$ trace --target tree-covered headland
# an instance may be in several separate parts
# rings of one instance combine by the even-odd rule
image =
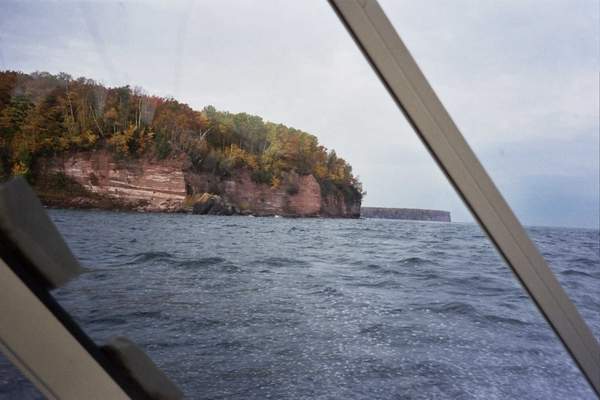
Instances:
[[[292,127],[265,121],[260,116],[220,111],[209,105],[198,111],[172,98],[166,98],[145,94],[142,89],[127,86],[110,88],[86,78],[74,78],[64,73],[54,75],[43,72],[28,74],[12,71],[0,72],[0,180],[20,174],[35,184],[35,167],[37,159],[77,151],[108,150],[120,158],[149,158],[160,160],[187,155],[194,170],[210,172],[223,177],[232,176],[240,169],[250,170],[253,181],[278,187],[287,173],[294,172],[300,175],[313,174],[324,193],[337,189],[341,191],[347,199],[360,200],[363,194],[362,185],[347,162],[320,144],[315,136]]]

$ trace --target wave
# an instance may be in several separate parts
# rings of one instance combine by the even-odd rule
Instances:
[[[568,270],[561,271],[560,274],[566,276],[578,276],[589,277],[593,277],[595,276],[589,273],[577,270],[571,269],[566,269]]]
[[[442,275],[436,272],[428,271],[426,272],[425,272],[414,274],[415,277],[422,280],[431,281],[438,283],[442,281],[443,279]]]
[[[485,321],[493,323],[499,323],[512,325],[517,326],[522,326],[531,325],[531,323],[514,318],[509,317],[505,317],[494,315],[485,315],[483,318]]]
[[[419,309],[427,309],[435,313],[448,314],[467,315],[472,316],[477,314],[478,310],[473,306],[467,303],[461,302],[448,302],[450,303],[436,304],[432,304],[419,307]]]
[[[153,261],[171,261],[176,258],[170,253],[161,251],[151,251],[147,252],[144,252],[133,255],[129,261],[122,265],[131,265],[145,263]]]
[[[193,324],[195,328],[201,328],[214,327],[218,326],[225,325],[225,321],[207,318],[201,318],[197,319],[194,319]]]
[[[497,278],[491,278],[486,276],[476,275],[471,275],[473,276],[450,278],[445,279],[448,285],[463,288],[463,290],[477,290],[487,294],[496,295],[506,293],[512,290],[513,288],[509,286],[504,282]]]
[[[394,280],[388,279],[382,279],[384,280],[372,281],[361,281],[354,283],[349,283],[350,286],[359,287],[371,288],[382,289],[399,289],[404,288],[404,284],[400,282]]]
[[[224,340],[215,344],[215,347],[226,350],[240,350],[250,346],[246,342],[239,340]]]
[[[389,268],[376,264],[374,264],[370,263],[365,266],[364,269],[370,272],[371,272],[382,275],[398,275],[402,273],[400,271]]]
[[[598,266],[600,262],[600,260],[596,259],[593,259],[585,257],[576,257],[568,260],[568,263],[581,264],[587,266]]]
[[[384,324],[378,323],[376,324],[370,325],[362,328],[358,331],[360,335],[368,336],[373,338],[382,339],[386,337],[386,327]]]
[[[327,286],[322,289],[315,291],[309,293],[309,294],[314,295],[323,295],[327,297],[340,297],[344,296],[342,292],[332,287]]]
[[[310,267],[311,264],[308,262],[303,260],[284,257],[269,257],[267,258],[253,261],[252,264],[256,265],[272,267]]]
[[[419,257],[409,257],[399,260],[397,263],[398,265],[403,267],[410,266],[410,267],[426,265],[433,265],[437,264],[437,263],[431,260],[425,258]]]
[[[127,325],[129,321],[125,318],[120,317],[116,316],[106,316],[104,317],[95,317],[87,319],[85,319],[85,322],[91,324],[108,325],[112,327],[115,326],[123,325]]]
[[[177,266],[185,268],[195,268],[207,266],[211,266],[222,263],[226,261],[226,259],[219,257],[205,257],[203,258],[186,260],[177,263]]]
[[[243,269],[240,267],[236,265],[232,264],[226,264],[219,267],[222,272],[231,273],[238,273],[243,272]]]
[[[427,311],[438,314],[448,315],[463,316],[473,320],[481,322],[486,325],[491,324],[506,324],[516,326],[528,326],[532,323],[515,318],[492,314],[484,314],[476,307],[470,304],[463,302],[450,302],[448,303],[423,305],[415,307],[414,310]]]

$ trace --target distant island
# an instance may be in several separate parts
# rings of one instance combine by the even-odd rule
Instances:
[[[411,220],[430,221],[447,222],[451,222],[450,212],[446,211],[421,209],[397,208],[371,207],[361,207],[361,217],[366,218],[375,218],[394,219]]]
[[[198,111],[174,99],[145,94],[142,89],[127,86],[108,88],[88,78],[73,78],[67,74],[31,73],[0,71],[0,181],[19,175],[28,179],[45,205],[60,207],[118,209],[154,212],[186,212],[223,215],[359,217],[363,190],[350,165],[334,151],[321,146],[315,136],[297,129],[266,121],[255,115],[219,111],[210,105]]]

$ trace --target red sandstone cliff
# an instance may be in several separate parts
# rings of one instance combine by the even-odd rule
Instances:
[[[348,202],[341,193],[334,192],[323,195],[320,185],[312,175],[289,174],[279,187],[254,182],[247,170],[238,170],[234,176],[221,177],[205,172],[194,172],[186,158],[163,160],[120,160],[107,151],[77,153],[40,160],[36,169],[37,180],[42,181],[51,176],[65,176],[83,187],[85,191],[71,196],[51,197],[40,193],[43,201],[54,206],[90,208],[118,208],[152,212],[190,212],[196,210],[206,213],[211,207],[196,207],[199,202],[214,201],[222,202],[218,208],[212,208],[212,213],[295,216],[356,217],[360,216],[360,202]]]

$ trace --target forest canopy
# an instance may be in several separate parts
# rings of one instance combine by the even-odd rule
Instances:
[[[302,175],[313,174],[323,190],[340,189],[349,196],[360,199],[363,193],[361,184],[346,161],[320,144],[315,136],[297,129],[265,121],[260,116],[216,110],[212,105],[198,111],[172,98],[165,98],[146,94],[142,89],[128,86],[109,88],[87,78],[74,78],[64,73],[54,75],[44,72],[28,74],[12,71],[0,72],[0,179],[21,175],[32,180],[36,159],[68,152],[107,149],[122,158],[144,158],[164,159],[187,155],[194,169],[227,176],[242,168],[249,170],[256,182],[277,186],[285,174],[292,172]]]

